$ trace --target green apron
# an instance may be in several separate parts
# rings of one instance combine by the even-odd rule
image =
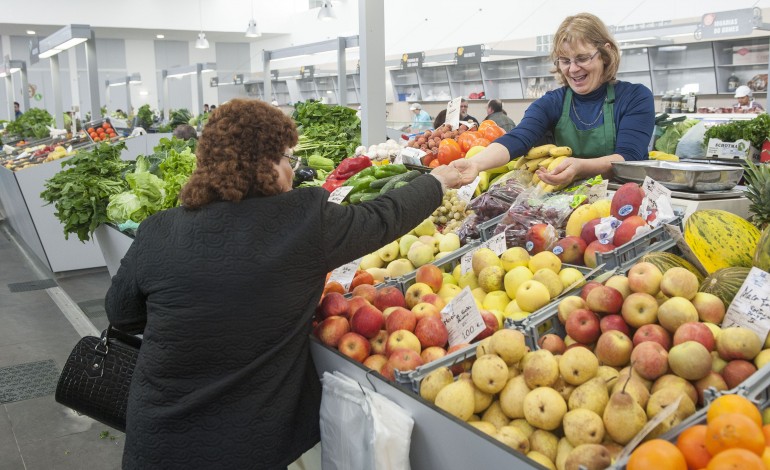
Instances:
[[[608,84],[606,97],[603,106],[604,121],[601,126],[587,130],[578,130],[570,117],[570,110],[572,105],[573,91],[567,86],[562,114],[556,126],[554,138],[557,145],[571,147],[573,157],[584,158],[594,158],[614,154],[616,137],[613,112],[615,96],[613,84]]]

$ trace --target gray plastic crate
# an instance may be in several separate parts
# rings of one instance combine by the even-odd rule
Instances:
[[[609,252],[604,253],[596,252],[596,259],[597,265],[605,264],[606,269],[611,269],[617,267],[629,266],[637,261],[641,256],[650,251],[663,251],[675,245],[675,241],[671,237],[665,229],[663,224],[647,233]],[[675,225],[682,229],[683,213],[677,210],[675,219],[668,224]]]
[[[478,225],[478,229],[480,236],[481,241],[487,241],[495,235],[495,230],[497,226],[505,215],[505,213],[503,213]]]
[[[413,391],[414,393],[419,394],[420,384],[423,378],[436,369],[443,367],[450,367],[468,359],[475,359],[477,344],[474,343],[466,347],[452,352],[441,358],[418,367],[414,370],[406,372],[395,371],[396,382],[405,386]]]
[[[478,248],[480,242],[472,242],[460,248],[441,258],[435,260],[429,263],[438,266],[444,273],[451,273],[454,268],[461,263],[461,259],[463,255]],[[416,274],[416,270],[395,279],[399,282],[401,290],[405,293],[408,288],[415,283]]]

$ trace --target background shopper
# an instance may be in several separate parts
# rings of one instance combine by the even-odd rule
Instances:
[[[409,131],[412,132],[420,132],[429,129],[432,123],[430,115],[422,109],[421,103],[412,103],[409,109],[414,114],[411,125]]]
[[[598,174],[611,175],[611,163],[617,161],[646,159],[648,146],[654,126],[654,101],[651,91],[644,86],[616,80],[615,75],[619,67],[620,55],[617,44],[602,21],[590,13],[581,13],[565,18],[554,36],[552,54],[557,80],[565,85],[548,92],[529,106],[521,122],[513,129],[471,159],[461,159],[451,163],[463,172],[463,183],[470,183],[480,171],[500,166],[523,154],[550,130],[554,130],[555,144],[572,148],[574,156],[565,160],[550,171],[540,168],[536,174],[545,183],[555,185],[566,184],[576,179],[590,177]]]
[[[373,201],[358,205],[343,206],[328,202],[328,192],[321,188],[292,189],[293,170],[299,163],[290,150],[299,142],[294,122],[280,110],[263,101],[235,99],[212,112],[197,145],[197,167],[179,196],[184,206],[160,212],[143,221],[108,291],[105,306],[112,325],[134,333],[143,332],[144,339],[130,390],[123,469],[178,468],[267,469],[284,468],[318,442],[321,387],[309,353],[311,324],[328,272],[386,244],[418,225],[442,202],[442,188],[459,184],[459,171],[444,165]]]
[[[487,112],[488,114],[484,120],[491,120],[507,132],[515,127],[515,123],[507,114],[503,109],[502,101],[493,99],[487,103]]]
[[[463,98],[460,105],[460,121],[466,121],[475,123],[478,128],[479,122],[475,117],[468,115],[468,101]]]
[[[14,119],[18,119],[23,114],[21,110],[20,109],[20,105],[18,102],[14,102]]]

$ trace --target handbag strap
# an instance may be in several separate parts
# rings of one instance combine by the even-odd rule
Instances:
[[[104,361],[110,349],[110,340],[117,340],[137,349],[141,347],[141,339],[117,329],[110,324],[102,333],[100,340],[94,346],[95,355],[92,363],[90,366],[88,375],[93,378],[103,376]]]

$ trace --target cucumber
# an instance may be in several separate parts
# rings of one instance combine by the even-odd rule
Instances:
[[[390,180],[397,177],[401,175],[402,174],[395,174],[390,176],[389,176],[378,179],[369,184],[369,188],[372,189],[378,189],[378,190],[385,186]]]
[[[401,174],[388,181],[385,185],[380,191],[380,194],[383,194],[392,189],[394,189],[396,184],[401,181],[408,182],[414,179],[422,174],[419,170],[411,170],[406,173]]]
[[[359,203],[364,195],[369,193],[360,192],[360,193],[353,194],[348,196],[348,200],[350,204],[355,204]]]
[[[377,198],[380,194],[378,193],[362,193],[360,198],[360,202],[364,202],[373,200]]]
[[[406,181],[400,181],[396,183],[393,189],[397,189],[407,185],[410,183]]]

